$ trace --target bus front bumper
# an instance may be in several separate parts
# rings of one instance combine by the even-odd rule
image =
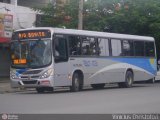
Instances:
[[[45,80],[47,79],[44,80],[20,80],[22,79],[15,80],[11,79],[11,87],[14,88],[30,88],[45,87],[53,87],[53,81],[50,79]]]

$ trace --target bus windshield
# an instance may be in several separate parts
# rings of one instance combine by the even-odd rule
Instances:
[[[15,41],[11,43],[11,55],[12,63],[12,67],[25,68],[37,68],[49,65],[51,62],[51,44],[51,40],[29,40],[25,41]]]

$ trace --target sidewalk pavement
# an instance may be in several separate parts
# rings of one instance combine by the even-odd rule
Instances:
[[[20,88],[11,88],[10,78],[8,77],[0,77],[0,94],[11,93],[17,92],[21,92],[26,91],[26,89]]]
[[[13,89],[12,90],[10,81],[9,77],[0,77],[0,94],[8,93],[15,92],[19,89]]]
[[[14,92],[15,90],[11,88],[10,83],[10,79],[7,77],[0,77],[0,94],[7,93]]]

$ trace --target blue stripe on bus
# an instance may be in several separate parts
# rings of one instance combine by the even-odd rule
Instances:
[[[113,58],[112,60],[124,63],[127,63],[141,68],[144,69],[149,72],[155,75],[157,70],[156,63],[156,59],[152,59],[140,58]]]
[[[28,71],[26,70],[28,69],[20,69],[16,70],[16,76],[18,76],[24,72]]]

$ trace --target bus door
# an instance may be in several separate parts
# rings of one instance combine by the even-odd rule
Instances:
[[[54,85],[57,86],[63,86],[70,85],[71,83],[70,79],[69,81],[68,78],[69,70],[68,55],[67,45],[67,41],[65,37],[66,36],[60,35],[56,35],[53,41],[53,44],[54,48],[53,46],[54,62]]]

